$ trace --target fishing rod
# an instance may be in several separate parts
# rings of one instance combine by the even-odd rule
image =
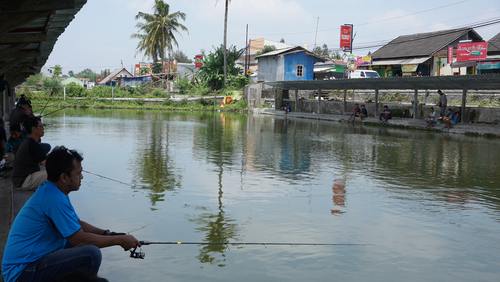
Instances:
[[[39,116],[42,116],[44,110],[47,106],[49,101],[51,100],[49,99],[47,99],[47,102],[44,107],[43,107],[41,112],[40,112]]]
[[[92,175],[100,177],[106,179],[120,183],[126,185],[133,187],[137,186],[136,185],[124,182],[114,179],[101,175],[94,173],[84,170],[82,170],[82,171]]]
[[[273,246],[271,245],[278,246],[374,246],[374,244],[362,244],[342,243],[338,244],[330,243],[275,243],[253,242],[163,242],[143,241],[139,241],[141,245],[165,244],[168,245],[254,245]],[[130,255],[131,258],[140,259],[145,259],[145,253],[141,251],[136,252],[136,248],[132,249],[134,250],[130,250],[131,254]]]
[[[45,117],[49,115],[64,109],[65,108],[61,108],[57,110],[49,113],[44,116]]]

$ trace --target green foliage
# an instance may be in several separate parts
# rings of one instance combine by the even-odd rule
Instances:
[[[42,73],[37,73],[39,74],[31,75],[26,79],[26,80],[24,84],[28,86],[33,86],[37,83],[41,81],[43,81],[42,80],[44,76]]]
[[[245,76],[243,75],[238,75],[236,76],[232,75],[228,75],[227,80],[226,90],[240,90],[244,88],[244,86],[251,83],[251,80]]]
[[[55,65],[53,69],[53,74],[54,76],[58,76],[62,75],[62,67],[59,65]]]
[[[162,71],[162,64],[160,63],[153,63],[152,66],[152,73],[154,74],[161,73]]]
[[[193,61],[191,59],[190,60],[186,54],[185,54],[180,50],[175,50],[173,54],[173,58],[179,63],[192,63]]]
[[[76,74],[75,73],[75,77],[80,78],[88,78],[90,81],[98,83],[97,82],[97,80],[100,75],[93,72],[90,68],[87,68],[82,71]]]
[[[69,78],[70,77],[74,77],[74,73],[71,69],[68,73]]]
[[[280,43],[285,43],[285,42],[284,38],[281,38]]]
[[[212,89],[222,89],[224,86],[224,65],[223,46],[221,45],[220,47],[215,49],[215,52],[211,52],[207,55],[203,52],[203,64],[198,70],[198,75],[201,80],[204,84]],[[241,49],[237,50],[235,46],[231,46],[226,50],[227,64],[227,72],[228,76],[236,76],[241,73],[242,69],[236,66],[236,60],[244,53],[245,49]]]
[[[186,94],[189,91],[193,89],[194,87],[190,82],[188,78],[179,78],[174,84],[174,88],[179,90],[180,92],[178,93],[182,94]]]
[[[242,100],[237,100],[237,101],[232,103],[225,106],[224,109],[239,110],[243,110],[248,109],[248,104],[246,100],[240,99]]]
[[[327,44],[323,44],[323,46],[321,47],[317,46],[313,48],[313,53],[318,56],[327,57],[329,57],[331,52],[330,51],[328,48]]]
[[[172,50],[174,45],[178,47],[178,43],[175,34],[180,34],[181,31],[188,31],[188,29],[178,21],[186,19],[186,14],[179,11],[170,14],[170,5],[160,0],[156,0],[153,9],[154,14],[139,12],[135,17],[136,20],[141,19],[145,21],[137,23],[136,26],[141,33],[132,34],[130,38],[136,38],[140,40],[136,49],[136,56],[139,52],[143,52],[145,57],[152,58],[154,62],[158,62],[160,58],[163,62],[166,57],[166,50]]]
[[[255,56],[259,56],[276,50],[276,47],[272,45],[265,45],[263,49],[263,50],[256,52]]]
[[[66,95],[69,97],[84,97],[86,93],[86,89],[83,87],[73,82],[67,85],[66,86]]]
[[[57,77],[53,76],[49,78],[48,77],[44,77],[42,80],[42,88],[49,96],[52,95],[57,95],[62,93],[62,86],[60,81]]]

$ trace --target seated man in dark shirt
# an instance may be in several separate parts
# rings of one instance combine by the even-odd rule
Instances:
[[[30,105],[29,101],[28,101],[24,99],[20,99],[15,108],[11,111],[10,116],[9,122],[12,124],[15,123],[22,123],[25,118],[29,117],[28,110],[28,109]]]
[[[44,127],[40,119],[35,117],[30,117],[24,120],[24,124],[25,128],[28,133],[28,138],[23,141],[18,150],[14,162],[14,169],[12,175],[12,182],[15,188],[19,188],[21,190],[36,190],[39,185],[47,180],[47,174],[45,170],[40,170],[40,164],[45,165],[45,161],[47,156],[43,149],[37,141],[44,135]]]
[[[384,109],[380,112],[379,121],[382,123],[386,123],[388,119],[391,119],[392,117],[392,111],[387,107],[389,106],[384,106]],[[385,120],[382,120],[383,119]]]

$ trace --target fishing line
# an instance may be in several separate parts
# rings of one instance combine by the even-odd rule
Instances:
[[[45,117],[49,115],[64,109],[65,108],[61,108],[57,110],[49,113],[44,116]]]
[[[114,179],[101,175],[84,170],[82,170],[82,171],[92,175],[96,176],[109,180],[113,181],[126,185],[133,187],[137,186],[134,184],[132,184],[124,182]]]
[[[42,110],[39,115],[40,116],[42,116],[44,110],[47,106],[49,101],[51,100],[49,99],[47,99],[47,101],[45,105],[42,109]]]
[[[342,243],[338,244],[330,243],[275,243],[253,242],[163,242],[143,241],[139,241],[141,245],[163,244],[172,245],[233,245],[261,245],[265,247],[274,245],[277,246],[375,246],[375,244],[358,244]],[[131,258],[140,259],[145,259],[145,253],[141,251],[136,252],[137,247],[132,250],[130,250],[131,254],[130,255]]]

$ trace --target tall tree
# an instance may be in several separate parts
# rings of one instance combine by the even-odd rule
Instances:
[[[59,65],[55,65],[53,69],[53,74],[54,76],[58,76],[62,75],[62,67]]]
[[[227,46],[227,23],[228,11],[228,7],[230,0],[225,0],[225,9],[224,28],[224,37],[223,41],[224,59],[224,84],[226,84],[227,76],[227,56],[226,52]],[[217,2],[220,0],[217,0],[216,4]]]
[[[131,38],[136,38],[140,39],[136,49],[136,54],[143,51],[145,56],[152,58],[156,63],[160,57],[163,66],[166,60],[166,53],[170,54],[174,46],[178,47],[179,46],[175,35],[178,34],[182,36],[181,31],[188,31],[187,27],[180,23],[180,20],[186,21],[186,14],[179,11],[170,14],[170,5],[160,0],[155,0],[155,4],[153,6],[153,14],[139,12],[135,17],[136,20],[142,19],[146,22],[138,22],[136,25],[140,33],[131,34]]]

